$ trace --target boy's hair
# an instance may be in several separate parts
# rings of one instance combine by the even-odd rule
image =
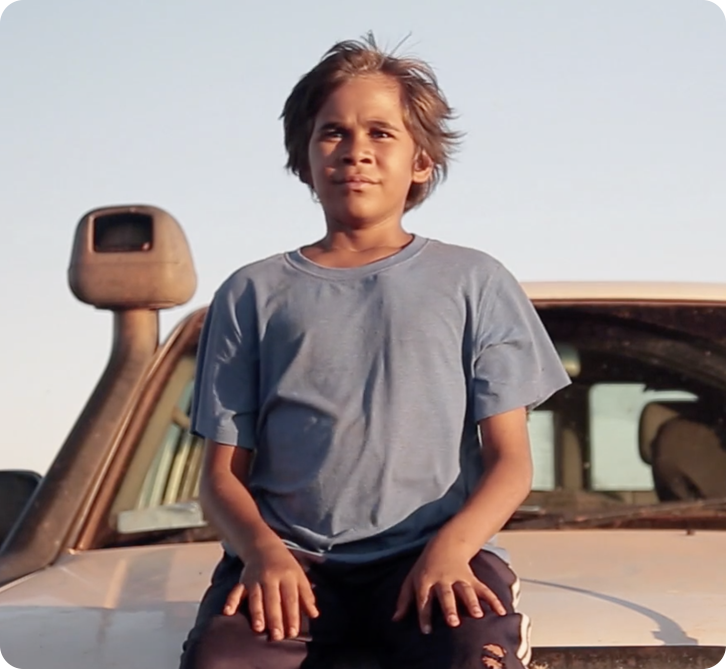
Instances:
[[[406,199],[405,212],[421,204],[447,175],[450,159],[461,138],[461,133],[449,129],[448,122],[454,118],[454,111],[447,103],[431,67],[420,59],[394,56],[379,49],[370,33],[361,41],[349,40],[336,43],[323,57],[317,65],[300,79],[286,101],[282,113],[285,146],[288,157],[286,167],[312,189],[309,177],[308,146],[311,138],[316,116],[331,93],[340,85],[357,76],[375,74],[387,75],[398,82],[401,90],[404,121],[419,151],[425,152],[434,164],[430,180],[423,184],[412,184]]]

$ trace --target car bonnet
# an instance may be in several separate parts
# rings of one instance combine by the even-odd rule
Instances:
[[[726,533],[659,530],[506,531],[499,535],[499,545],[506,550],[521,581],[520,609],[533,621],[531,641],[534,647],[693,646],[726,645],[726,578],[723,570]],[[0,593],[0,650],[8,663],[21,669],[103,669],[115,667],[177,666],[182,643],[193,621],[197,604],[209,582],[211,572],[220,554],[219,544],[203,544],[154,546],[94,551],[63,557],[56,565],[7,586]]]

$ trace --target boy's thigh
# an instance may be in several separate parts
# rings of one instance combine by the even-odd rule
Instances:
[[[315,571],[307,573],[315,589],[316,603],[320,612],[319,618],[312,621],[303,616],[301,634],[298,639],[270,642],[266,634],[258,634],[252,630],[246,605],[234,616],[223,615],[222,611],[229,592],[239,581],[242,565],[238,558],[225,554],[213,573],[212,580],[200,603],[195,623],[184,644],[180,669],[249,669],[268,666],[277,669],[311,669],[319,667],[336,667],[341,641],[344,647],[349,630],[345,608],[341,606],[336,592]]]
[[[474,574],[495,593],[508,613],[503,616],[494,613],[485,601],[481,602],[485,615],[480,620],[470,616],[463,605],[459,604],[460,626],[453,628],[447,625],[436,601],[433,608],[432,632],[426,636],[421,632],[415,607],[411,607],[406,618],[399,622],[391,622],[401,584],[415,561],[416,555],[402,559],[398,567],[390,571],[376,588],[375,598],[371,602],[371,619],[378,621],[376,633],[381,643],[381,664],[386,669],[483,669],[521,669],[529,663],[529,618],[517,610],[519,594],[519,579],[503,560],[489,551],[480,551],[470,563]]]

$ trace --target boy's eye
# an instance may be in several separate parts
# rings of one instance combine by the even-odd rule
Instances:
[[[373,129],[371,132],[372,136],[380,138],[388,138],[392,136],[388,131],[380,129]]]

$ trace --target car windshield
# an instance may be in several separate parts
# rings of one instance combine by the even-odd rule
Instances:
[[[537,306],[543,321],[556,345],[573,383],[528,415],[534,465],[533,491],[507,526],[511,529],[579,527],[693,527],[726,528],[726,335],[726,308],[713,306],[633,305]],[[197,502],[202,443],[189,432],[189,411],[193,389],[194,345],[179,354],[160,386],[148,416],[136,416],[143,424],[107,510],[101,546],[166,540],[183,541],[206,540],[212,536]]]

